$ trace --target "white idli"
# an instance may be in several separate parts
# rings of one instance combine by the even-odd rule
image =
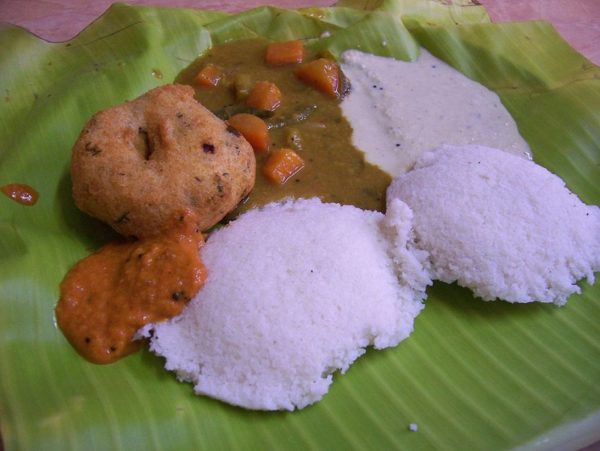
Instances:
[[[202,250],[202,258],[209,272],[206,284],[181,315],[169,321],[146,327],[142,332],[150,338],[150,350],[166,358],[166,368],[176,372],[180,380],[193,382],[195,391],[245,408],[270,410],[302,408],[322,398],[332,381],[332,373],[339,369],[343,373],[371,345],[378,349],[394,346],[411,334],[414,319],[421,310],[426,286],[430,281],[419,261],[423,254],[413,254],[406,244],[410,229],[410,209],[399,202],[393,208],[397,221],[389,225],[381,213],[364,211],[354,207],[322,203],[318,198],[270,205],[262,209],[248,212],[227,226],[213,233]],[[395,253],[390,242],[396,242]]]
[[[570,294],[581,292],[576,282],[584,277],[593,284],[595,272],[600,271],[600,208],[586,205],[577,196],[569,191],[561,179],[535,163],[499,150],[480,146],[443,146],[420,157],[413,170],[396,178],[388,189],[388,203],[394,199],[400,199],[408,204],[414,215],[415,241],[417,246],[429,253],[433,278],[471,288],[476,295],[486,300],[503,299],[510,302],[526,302],[537,301],[564,304]]]

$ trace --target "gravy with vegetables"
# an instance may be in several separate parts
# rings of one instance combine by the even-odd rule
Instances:
[[[322,92],[299,78],[295,73],[300,63],[295,62],[275,65],[265,62],[269,42],[262,39],[251,39],[216,45],[181,74],[176,81],[194,86],[198,100],[219,117],[226,120],[239,113],[253,114],[263,119],[267,126],[270,144],[269,150],[257,153],[257,173],[255,186],[248,199],[235,213],[246,210],[288,197],[319,197],[324,201],[351,205],[370,210],[383,210],[385,190],[391,181],[389,175],[377,167],[365,161],[364,154],[351,144],[352,128],[343,116],[339,105],[340,99]],[[274,182],[263,174],[263,169],[272,152],[283,148],[295,152],[304,162],[303,167],[280,184]],[[263,109],[248,106],[247,100],[256,84],[274,91],[273,85],[280,91],[281,99],[275,108]],[[307,63],[317,60],[317,56],[306,50],[302,62]],[[196,77],[200,74],[200,82]]]

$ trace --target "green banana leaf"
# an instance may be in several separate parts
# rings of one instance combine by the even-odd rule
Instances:
[[[572,296],[565,307],[482,302],[457,285],[436,284],[430,289],[426,308],[417,319],[414,335],[394,349],[367,353],[344,375],[338,377],[324,400],[299,412],[251,412],[193,394],[191,385],[178,383],[158,358],[144,351],[109,366],[90,365],[73,351],[55,325],[53,313],[60,281],[71,265],[114,236],[110,229],[76,210],[70,197],[69,152],[82,126],[96,110],[133,98],[153,87],[167,83],[213,43],[259,35],[274,39],[305,38],[313,47],[338,55],[348,47],[409,60],[424,47],[472,78],[496,91],[515,119],[537,161],[559,175],[585,202],[600,204],[600,69],[570,48],[546,22],[492,25],[484,9],[465,1],[395,0],[345,0],[330,8],[308,8],[294,11],[263,7],[234,15],[204,11],[117,5],[69,42],[48,43],[15,26],[0,26],[0,185],[15,182],[32,184],[41,194],[38,204],[29,208],[0,197],[0,429],[7,450],[294,449],[576,449],[600,438],[600,284],[582,284],[583,294]],[[415,422],[418,432],[408,429]]]

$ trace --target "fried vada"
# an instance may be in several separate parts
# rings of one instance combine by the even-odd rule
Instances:
[[[240,134],[218,118],[194,99],[194,89],[189,86],[170,84],[153,89],[135,100],[98,112],[86,124],[73,148],[71,164],[74,203],[84,212],[105,222],[124,236],[143,237],[162,231],[174,216],[185,210],[190,210],[196,215],[198,228],[203,231],[213,226],[246,197],[253,187],[255,178],[255,157],[251,146]]]

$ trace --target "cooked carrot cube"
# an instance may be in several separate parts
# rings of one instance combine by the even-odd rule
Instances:
[[[219,83],[223,76],[223,71],[219,66],[209,63],[204,66],[196,76],[194,80],[194,84],[201,86],[208,87],[216,87]]]
[[[340,96],[341,76],[339,66],[334,61],[323,58],[313,61],[302,65],[295,69],[294,73],[298,78],[329,96],[336,97]]]
[[[274,83],[267,81],[260,81],[255,84],[246,100],[246,105],[255,108],[265,110],[273,111],[280,106],[282,99],[282,94],[278,87]]]
[[[266,152],[269,149],[270,143],[267,124],[260,118],[254,115],[246,113],[241,113],[233,116],[228,120],[229,125],[236,129],[250,144],[256,153]]]
[[[302,63],[305,55],[304,46],[303,42],[300,40],[295,40],[291,41],[271,43],[267,46],[265,61],[268,65],[277,66],[292,64]]]
[[[279,184],[285,183],[288,179],[299,171],[304,167],[304,162],[302,158],[292,150],[287,148],[281,148],[270,154],[263,167],[263,173],[271,182]]]

